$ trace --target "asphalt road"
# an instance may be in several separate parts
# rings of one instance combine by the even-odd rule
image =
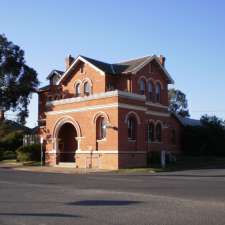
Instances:
[[[76,174],[54,174],[16,171],[8,169],[0,169],[0,225],[74,225],[72,224],[83,225],[178,225],[187,224],[196,225],[200,224],[207,225],[225,225],[225,169],[190,171],[177,172],[154,174],[112,174],[108,173],[80,175]]]

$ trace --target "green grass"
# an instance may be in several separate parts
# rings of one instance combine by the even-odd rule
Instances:
[[[164,168],[157,167],[141,168],[121,169],[120,169],[115,172],[122,173],[156,173],[161,172],[178,171],[194,169],[198,169],[217,168],[225,168],[225,157],[180,157],[175,164],[168,165]]]

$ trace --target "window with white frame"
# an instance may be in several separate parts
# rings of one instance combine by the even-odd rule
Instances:
[[[147,139],[148,143],[150,143],[154,142],[154,131],[155,127],[153,122],[149,122],[151,123],[148,123],[147,128]]]
[[[101,116],[97,118],[96,123],[96,134],[97,140],[101,140],[106,138],[106,121],[104,117],[102,116]]]
[[[81,84],[80,86],[80,83],[77,83],[75,86],[75,96],[79,97],[81,93],[80,88]]]
[[[161,87],[160,83],[157,83],[156,86],[156,102],[159,103],[161,102]]]
[[[137,127],[137,121],[135,117],[134,116],[130,116],[128,119],[127,123],[128,129],[128,139],[132,140],[136,140],[137,136],[136,138],[137,134],[137,129],[136,131]]]
[[[162,127],[161,123],[157,123],[156,128],[156,140],[157,142],[161,142],[162,140]]]
[[[148,93],[147,94],[147,98],[149,101],[153,101],[153,82],[152,81],[148,81],[148,86],[147,87]]]
[[[141,95],[145,95],[145,91],[146,87],[145,81],[146,80],[142,79],[140,81],[140,93]]]
[[[90,95],[91,93],[91,86],[87,80],[84,84],[84,94],[86,95]]]

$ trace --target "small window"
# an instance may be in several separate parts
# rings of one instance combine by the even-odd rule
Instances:
[[[132,140],[136,140],[136,132],[137,124],[136,120],[132,115],[130,118],[129,116],[128,123],[128,139]]]
[[[96,124],[96,132],[97,140],[101,140],[106,138],[106,121],[104,117],[101,116],[97,119]]]
[[[80,95],[80,83],[78,83],[77,85],[76,83],[75,90],[75,94],[78,98]]]
[[[171,142],[172,144],[176,144],[176,130],[174,129],[172,129],[171,134]]]
[[[159,142],[163,141],[162,140],[162,127],[160,123],[159,122],[156,126],[156,140]]]
[[[161,101],[161,86],[158,82],[156,85],[156,102],[160,103]]]
[[[90,82],[85,82],[84,85],[84,94],[86,95],[90,95],[91,93],[91,87],[89,83]]]
[[[144,79],[141,79],[140,82],[140,94],[143,95],[145,94],[145,83]]]
[[[148,143],[150,143],[154,142],[154,131],[155,127],[154,129],[154,123],[150,122],[152,123],[148,123],[147,130],[147,139]]]
[[[152,81],[149,81],[148,84],[148,96],[147,97],[149,101],[153,101],[153,85]]]

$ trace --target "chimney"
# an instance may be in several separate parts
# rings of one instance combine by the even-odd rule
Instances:
[[[74,60],[74,58],[69,54],[68,58],[67,56],[65,60],[66,69],[68,69],[73,62]]]
[[[0,109],[0,122],[1,122],[5,120],[4,113],[5,113],[4,110]]]
[[[162,55],[160,55],[159,58],[159,60],[162,66],[164,67],[165,66],[165,62],[166,58]]]

